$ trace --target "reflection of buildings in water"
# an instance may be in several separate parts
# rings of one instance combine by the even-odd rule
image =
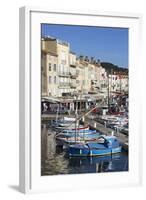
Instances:
[[[96,163],[96,172],[100,171],[99,170],[99,163]]]
[[[96,167],[97,171],[95,172],[103,172],[114,171],[114,162],[115,160],[119,161],[120,159],[120,154],[115,155],[117,154],[113,155],[105,156],[102,158],[101,156],[100,163],[98,163],[98,167]]]
[[[45,170],[45,174],[48,175],[63,174],[68,174],[68,162],[65,158],[64,160],[64,155],[48,155],[48,157],[45,168],[46,168]]]
[[[46,125],[45,124],[41,124],[41,158],[42,166],[44,162],[45,162],[47,154],[47,138]]]
[[[49,134],[47,137],[47,155],[51,156],[55,154],[56,150],[56,146],[55,137],[54,136],[56,135],[52,134]]]
[[[101,161],[103,162],[98,163],[97,167],[97,171],[95,172],[106,172],[121,171],[128,171],[128,159],[127,154],[126,156],[123,152],[122,154],[117,154],[107,157],[107,160]]]
[[[55,140],[54,133],[50,133],[52,134],[47,135],[46,141],[46,153],[45,164],[43,164],[42,175],[64,174],[68,174],[68,160],[64,158],[64,152],[62,151],[58,152],[58,149],[56,149],[56,144]],[[49,133],[49,131],[47,132]]]
[[[114,169],[112,167],[112,161],[110,161],[108,167],[109,171],[110,170]]]
[[[100,166],[100,171],[97,172],[105,172],[110,170],[109,167],[110,162],[111,162],[112,165],[112,161],[107,161],[105,162],[103,162],[99,164]],[[110,167],[111,169],[111,166]]]

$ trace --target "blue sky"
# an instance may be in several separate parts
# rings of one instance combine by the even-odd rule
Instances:
[[[127,68],[128,66],[128,29],[124,28],[114,28],[98,27],[80,26],[64,25],[42,24],[42,36],[48,36],[48,35],[70,43],[71,51],[75,52],[78,55],[86,55],[90,57],[92,56],[96,58],[101,60],[101,62],[110,62],[121,67]]]

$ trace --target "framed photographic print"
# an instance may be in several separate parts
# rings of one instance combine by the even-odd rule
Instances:
[[[131,14],[102,12],[64,11],[53,11],[45,9],[24,7],[20,9],[20,191],[26,193],[37,192],[71,190],[80,188],[85,189],[95,189],[102,187],[137,185],[141,184],[141,146],[142,136],[139,123],[140,119],[140,102],[137,94],[140,88],[140,84],[138,80],[138,75],[141,68],[140,57],[141,25],[141,16],[138,14]]]

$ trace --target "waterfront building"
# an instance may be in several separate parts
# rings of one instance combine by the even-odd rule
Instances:
[[[70,70],[69,57],[70,47],[69,43],[61,41],[62,40],[56,40],[58,59],[58,77],[59,81],[58,92],[58,96],[66,96],[71,93],[70,86]]]
[[[107,92],[108,82],[108,75],[105,69],[104,68],[100,68],[100,73],[99,77],[101,78],[99,78],[100,84],[100,91],[106,93]]]
[[[76,61],[77,57],[76,59],[76,54],[72,52],[70,52],[69,54],[69,58],[70,70],[69,68],[70,76],[70,91],[71,95],[75,94],[77,91],[77,85],[76,80],[78,75],[77,70],[77,59]]]
[[[88,62],[82,59],[78,58],[77,65],[77,73],[78,75],[76,80],[77,86],[77,92],[81,94],[82,95],[88,94],[89,90],[91,86],[89,78],[89,65],[88,67],[89,63]]]
[[[69,43],[65,42],[62,41],[55,38],[49,37],[42,39],[42,52],[46,52],[47,56],[46,58],[51,55],[52,56],[55,56],[55,58],[50,58],[52,57],[48,58],[54,60],[54,62],[53,64],[50,60],[46,60],[46,65],[50,62],[50,65],[56,65],[56,71],[53,72],[52,69],[49,74],[46,74],[48,81],[48,86],[45,87],[48,88],[48,96],[50,95],[57,96],[61,96],[69,94],[71,92],[70,89],[70,72],[69,57],[70,47]],[[42,64],[45,65],[45,63],[43,60]],[[43,67],[45,70],[46,71],[45,67],[43,65]],[[45,79],[44,84],[46,83],[46,80]],[[51,82],[51,86],[50,84]],[[54,86],[54,90],[53,88]],[[57,90],[56,88],[57,86]]]
[[[60,107],[67,110],[73,113],[78,106],[78,110],[87,109],[93,102],[93,100],[95,104],[97,100],[105,100],[106,104],[108,102],[108,98],[112,95],[112,92],[128,92],[128,75],[124,74],[124,75],[112,73],[110,75],[102,66],[99,60],[97,61],[93,58],[90,59],[86,56],[81,56],[77,58],[76,54],[70,51],[70,43],[66,42],[50,37],[42,38],[41,49],[42,47],[41,62],[41,81],[42,97],[48,97],[47,101],[48,101],[48,108],[57,109],[56,105],[50,107],[51,104],[55,104],[57,102]]]
[[[46,71],[45,78],[46,86],[48,94],[48,95],[45,96],[57,96],[58,90],[58,82],[57,69],[58,65],[57,62],[57,54],[49,53],[48,52],[45,56],[45,63],[46,61],[45,66]],[[42,81],[43,83],[43,78]]]
[[[57,96],[58,92],[58,77],[57,73],[58,69],[58,56],[55,51],[51,51],[49,47],[48,49],[48,40],[44,41],[46,40],[42,39],[42,46],[41,63],[41,67],[42,71],[41,75],[42,75],[41,79],[42,89],[42,96]]]
[[[109,84],[110,92],[120,92],[120,79],[118,75],[110,74],[109,75]]]
[[[48,96],[48,79],[47,66],[46,61],[47,53],[43,51],[41,53],[41,93],[42,97]]]
[[[98,60],[98,61],[95,65],[95,71],[96,77],[95,82],[95,86],[99,92],[101,88],[101,85],[103,81],[102,82],[100,81],[104,79],[105,81],[107,77],[107,76],[100,63],[100,60]]]
[[[121,84],[120,88],[121,92],[129,93],[128,92],[128,84],[129,82],[128,75],[121,75],[123,76],[119,78],[121,79],[120,86]]]
[[[89,86],[89,90],[88,90],[90,94],[92,93],[96,93],[95,84],[96,77],[95,70],[95,65],[90,63],[89,62],[88,68],[89,72],[88,76]]]
[[[109,87],[111,92],[127,93],[128,93],[128,75],[119,72],[119,73],[112,74],[112,76],[110,73],[109,78]]]

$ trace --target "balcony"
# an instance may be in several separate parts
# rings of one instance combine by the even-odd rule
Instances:
[[[70,77],[70,72],[61,71],[57,73],[59,74],[57,75],[64,77]]]
[[[70,78],[76,79],[79,75],[80,74],[76,72],[72,73],[74,72],[70,72]]]
[[[70,62],[70,67],[76,68],[76,62],[72,62],[71,64]]]
[[[78,73],[74,73],[70,72],[70,78],[75,79],[77,78],[79,74]]]
[[[66,82],[61,82],[58,87],[59,88],[61,89],[66,88],[70,88],[70,83]]]
[[[70,83],[70,88],[73,88],[71,89],[76,88],[76,84],[74,83]]]

